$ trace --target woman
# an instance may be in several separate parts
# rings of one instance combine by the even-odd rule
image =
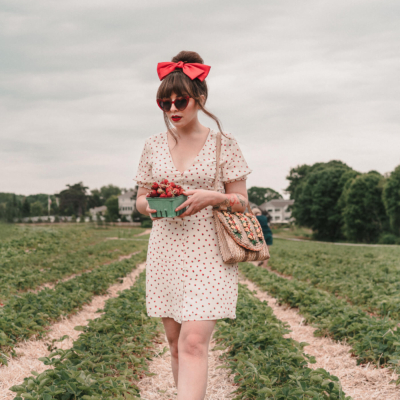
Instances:
[[[157,93],[157,104],[162,109],[167,131],[150,136],[145,142],[135,179],[139,186],[136,205],[139,212],[150,216],[153,222],[148,249],[146,267],[146,305],[148,315],[162,318],[172,357],[172,371],[178,391],[178,400],[199,400],[205,397],[207,382],[209,343],[217,320],[224,318],[236,319],[235,314],[238,290],[238,264],[224,264],[219,249],[212,211],[213,207],[223,210],[243,212],[247,206],[248,200],[246,185],[246,178],[252,171],[247,164],[235,138],[230,134],[223,132],[218,118],[204,108],[208,94],[205,79],[211,67],[203,64],[203,60],[196,52],[182,51],[169,62],[158,63],[157,70],[161,83]],[[154,181],[158,183],[164,178],[182,186],[188,199],[175,210],[187,208],[181,215],[171,218],[155,218],[150,215],[157,211],[149,207],[146,197]],[[218,191],[213,191],[216,169],[216,131],[201,124],[198,118],[199,109],[216,122],[221,133],[220,179]]]
[[[265,240],[268,247],[268,251],[273,242],[273,239],[272,232],[269,226],[269,221],[266,215],[263,215],[260,209],[258,208],[253,208],[252,211],[258,220],[262,229],[264,237]],[[263,261],[259,262],[258,266],[263,266],[263,268],[267,268],[268,263],[268,259]]]

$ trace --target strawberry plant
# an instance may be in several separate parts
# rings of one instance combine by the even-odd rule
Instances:
[[[6,356],[9,352],[15,357],[14,344],[35,334],[41,337],[45,334],[46,327],[57,320],[62,316],[67,316],[81,309],[83,305],[89,303],[95,295],[105,294],[109,286],[116,282],[121,282],[121,278],[136,268],[137,263],[143,262],[147,257],[144,251],[131,258],[98,267],[92,271],[85,273],[70,280],[57,284],[54,289],[46,288],[37,293],[25,293],[19,297],[14,295],[0,310],[0,363],[7,364]]]
[[[278,400],[289,399],[293,400],[302,399],[336,399],[349,400],[342,391],[339,379],[322,368],[314,370],[308,367],[308,363],[315,363],[314,357],[304,354],[303,349],[306,343],[300,343],[290,338],[284,338],[285,334],[289,333],[288,324],[277,319],[266,302],[261,302],[244,285],[239,285],[239,294],[236,313],[237,319],[227,319],[218,322],[214,336],[219,345],[215,349],[228,349],[222,356],[227,368],[235,375],[235,382],[237,386],[235,400],[258,400],[273,399]]]
[[[132,400],[140,398],[139,390],[135,383],[144,376],[149,374],[147,364],[154,354],[154,342],[160,331],[161,327],[160,320],[146,316],[145,283],[145,272],[143,272],[132,287],[121,292],[118,297],[107,300],[104,309],[97,312],[105,312],[101,317],[89,321],[88,325],[84,327],[76,326],[76,330],[83,331],[79,337],[68,350],[57,349],[47,357],[39,358],[44,364],[53,367],[41,373],[32,372],[34,376],[26,377],[20,385],[13,386],[9,389],[18,394],[13,400],[32,399],[57,399],[64,400],[81,399],[104,400],[112,398]]]
[[[35,265],[31,264],[15,267],[15,263],[19,258],[13,259],[14,262],[3,265],[2,272],[2,278],[0,282],[0,301],[5,302],[7,298],[14,294],[20,294],[28,289],[34,289],[45,283],[55,282],[69,275],[90,270],[103,263],[116,260],[119,256],[131,253],[144,247],[144,242],[116,241],[118,240],[102,241],[93,245],[85,245],[83,242],[75,251],[63,252],[59,258],[55,259],[49,254],[48,260],[43,253],[37,258],[41,260]]]
[[[293,276],[297,279],[346,299],[351,304],[360,306],[363,310],[383,316],[389,316],[395,320],[400,320],[400,271],[399,267],[400,247],[386,248],[336,246],[321,243],[293,242],[276,240],[274,244],[274,253],[269,264],[272,269],[285,275]]]
[[[298,308],[300,313],[304,316],[306,321],[316,327],[315,335],[329,336],[336,340],[344,340],[352,346],[353,352],[357,357],[359,364],[370,362],[375,364],[379,367],[383,365],[395,368],[396,372],[400,373],[400,331],[397,327],[397,323],[387,318],[378,319],[370,316],[358,307],[349,305],[346,301],[324,291],[311,287],[307,283],[298,281],[296,279],[288,280],[248,263],[239,263],[240,272],[253,281],[262,289],[267,291],[281,302]],[[400,385],[400,378],[396,381]]]

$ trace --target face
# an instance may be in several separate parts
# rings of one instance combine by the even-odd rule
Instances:
[[[187,106],[184,110],[180,111],[176,108],[174,102],[171,106],[170,110],[165,112],[169,119],[172,124],[177,127],[182,128],[187,125],[192,123],[198,118],[198,114],[199,106],[195,102],[194,98],[190,98]],[[173,101],[180,97],[173,92],[171,95],[170,100]]]

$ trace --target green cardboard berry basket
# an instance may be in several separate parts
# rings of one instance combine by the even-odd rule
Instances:
[[[175,209],[180,205],[186,201],[188,196],[180,195],[176,197],[146,197],[150,208],[158,211],[155,213],[151,213],[151,217],[167,217],[172,218],[181,215],[185,211],[187,207],[185,207],[176,212]]]

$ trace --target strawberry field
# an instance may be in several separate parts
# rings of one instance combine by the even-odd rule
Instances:
[[[147,317],[145,302],[145,265],[149,233],[142,228],[72,226],[21,227],[1,239],[0,247],[0,399],[28,399],[169,399],[177,395],[165,393],[166,382],[157,378],[157,371],[151,368],[156,359],[169,355],[160,319]],[[240,263],[240,279],[237,318],[218,321],[213,338],[216,344],[211,352],[221,352],[216,370],[209,373],[220,375],[221,394],[217,395],[210,389],[207,399],[381,399],[400,399],[399,381],[400,363],[399,301],[400,247],[352,247],[318,243],[275,240],[267,270],[250,263]],[[307,324],[315,329],[315,341],[323,337],[346,346],[343,357],[355,363],[352,373],[335,369],[330,361],[319,367],[319,355],[308,354],[308,343],[301,337],[293,337],[290,323],[275,315],[277,307],[293,310]],[[102,307],[87,315],[85,324],[73,325],[58,337],[53,331],[58,324],[68,324],[97,299],[104,299]],[[28,345],[34,347],[44,342],[46,349],[36,358],[41,367],[29,367]],[[373,387],[366,381],[361,385],[354,371],[376,376]],[[259,298],[262,293],[276,299],[275,308]],[[152,378],[151,391],[142,389],[141,381]],[[392,377],[381,384],[380,376]],[[68,335],[71,344],[62,346]],[[16,378],[14,371],[25,371]],[[252,281],[255,291],[247,286]]]

